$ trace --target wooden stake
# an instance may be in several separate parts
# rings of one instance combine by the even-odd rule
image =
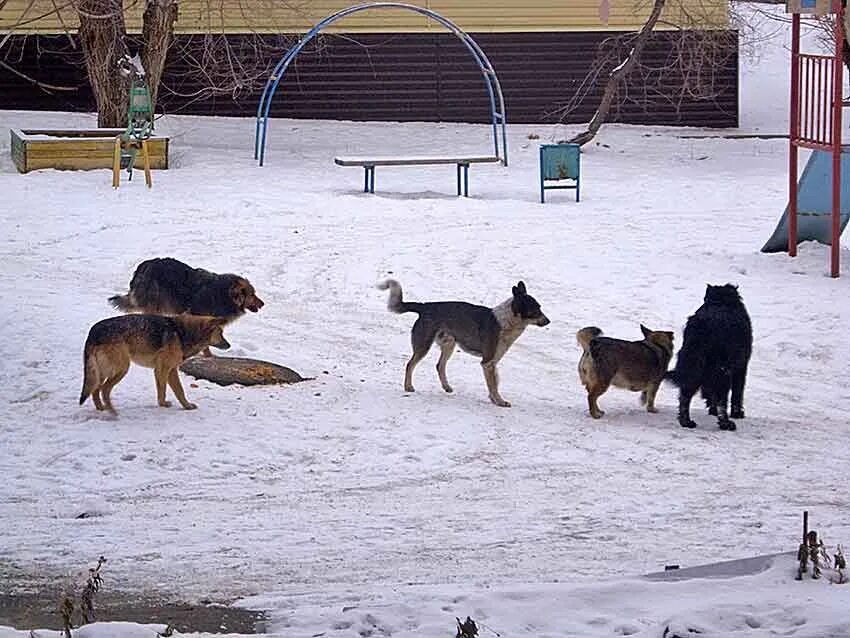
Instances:
[[[112,185],[116,190],[119,186],[120,178],[119,174],[120,172],[121,144],[121,139],[120,136],[115,138],[115,141],[113,157],[113,174]]]
[[[802,543],[805,544],[807,543],[808,529],[808,511],[803,511],[803,528]]]
[[[152,182],[150,166],[150,161],[148,149],[148,140],[142,140],[141,145],[145,178],[146,184],[148,188],[152,188]]]

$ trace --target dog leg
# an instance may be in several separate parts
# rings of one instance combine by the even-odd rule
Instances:
[[[168,383],[182,407],[187,410],[192,410],[197,408],[197,405],[188,401],[185,395],[179,376],[177,368],[173,368],[168,375]]]
[[[111,403],[111,392],[116,385],[122,380],[127,373],[130,365],[128,365],[121,370],[120,370],[115,374],[111,375],[103,385],[101,389],[104,404],[107,410],[113,414],[118,414]]]
[[[746,366],[733,370],[731,384],[731,417],[739,419],[745,418],[743,403],[743,398],[747,372]]]
[[[700,390],[702,398],[704,399],[709,415],[713,416],[717,416],[717,406],[716,401],[713,394],[713,390],[707,386],[703,385]]]
[[[171,402],[166,400],[166,385],[168,376],[166,371],[160,368],[154,368],[155,379],[157,394],[158,405],[161,407],[171,407]]]
[[[498,376],[496,368],[496,364],[493,360],[486,362],[482,362],[482,366],[490,400],[496,405],[500,407],[511,407],[510,403],[502,398],[498,390]]]
[[[690,418],[690,406],[691,400],[697,389],[685,388],[680,388],[679,395],[678,420],[681,427],[690,428],[694,428],[698,425]]]
[[[730,379],[728,375],[722,375],[720,382],[719,380],[715,391],[714,398],[717,409],[718,427],[722,430],[732,431],[736,430],[736,424],[730,420],[727,410],[728,403]]]
[[[405,372],[404,388],[406,392],[415,392],[412,382],[413,372],[417,364],[426,356],[430,349],[436,336],[436,331],[429,331],[427,326],[420,318],[414,323],[411,333],[411,340],[413,349],[413,353],[407,364]]]
[[[444,390],[448,393],[452,393],[453,389],[447,380],[446,371],[447,362],[454,352],[455,348],[455,339],[445,338],[438,339],[438,343],[441,349],[441,354],[436,367],[441,384]]]
[[[101,399],[100,392],[100,387],[93,390],[91,395],[93,402],[95,406],[97,411],[104,411],[105,407]]]
[[[657,413],[658,411],[655,405],[655,399],[658,391],[660,387],[660,382],[653,384],[649,386],[645,392],[646,397],[646,403],[645,403],[647,412],[652,413]]]
[[[413,372],[416,366],[427,353],[427,351],[423,352],[414,352],[406,366],[405,373],[404,388],[405,392],[415,392],[412,381]]]
[[[605,415],[604,411],[598,407],[598,398],[607,391],[610,384],[599,381],[588,389],[588,405],[590,414],[594,419],[598,419]]]

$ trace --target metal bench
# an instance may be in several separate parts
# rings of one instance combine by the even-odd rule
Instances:
[[[493,163],[502,162],[501,158],[494,156],[439,157],[433,156],[414,156],[410,157],[376,157],[372,158],[354,157],[336,157],[333,161],[339,166],[357,166],[365,168],[364,192],[374,193],[374,174],[376,166],[413,166],[447,164],[457,164],[457,196],[463,195],[468,197],[468,173],[470,164],[477,163]]]

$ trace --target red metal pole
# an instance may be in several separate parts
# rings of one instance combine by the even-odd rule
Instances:
[[[844,35],[843,31],[844,9],[839,3],[839,8],[835,18],[835,48],[832,126],[833,177],[832,192],[832,222],[831,245],[831,277],[836,278],[840,276],[840,233],[841,197],[842,106],[843,64],[842,65]]]
[[[792,14],[791,70],[790,128],[789,135],[789,203],[788,226],[788,255],[795,258],[797,251],[797,222],[798,204],[797,200],[798,160],[798,154],[797,141],[799,136],[800,120],[799,52],[800,38],[800,14]]]

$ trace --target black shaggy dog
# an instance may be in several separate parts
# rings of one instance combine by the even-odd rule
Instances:
[[[166,315],[175,315],[183,313],[219,317],[231,322],[244,314],[246,310],[256,313],[265,304],[256,294],[254,288],[246,278],[233,274],[218,274],[199,268],[193,268],[173,258],[154,258],[138,264],[131,281],[128,294],[110,297],[109,302],[116,308],[125,312],[136,312]]]
[[[697,390],[701,390],[710,414],[717,416],[720,430],[735,430],[736,426],[727,413],[728,396],[731,387],[731,418],[744,418],[743,396],[748,364],[752,349],[752,330],[749,316],[738,292],[737,286],[727,284],[720,286],[707,285],[703,304],[688,320],[684,330],[683,344],[678,356],[675,369],[667,373],[666,378],[676,384],[680,389],[678,420],[682,427],[693,428],[697,425],[690,417],[690,402]]]

